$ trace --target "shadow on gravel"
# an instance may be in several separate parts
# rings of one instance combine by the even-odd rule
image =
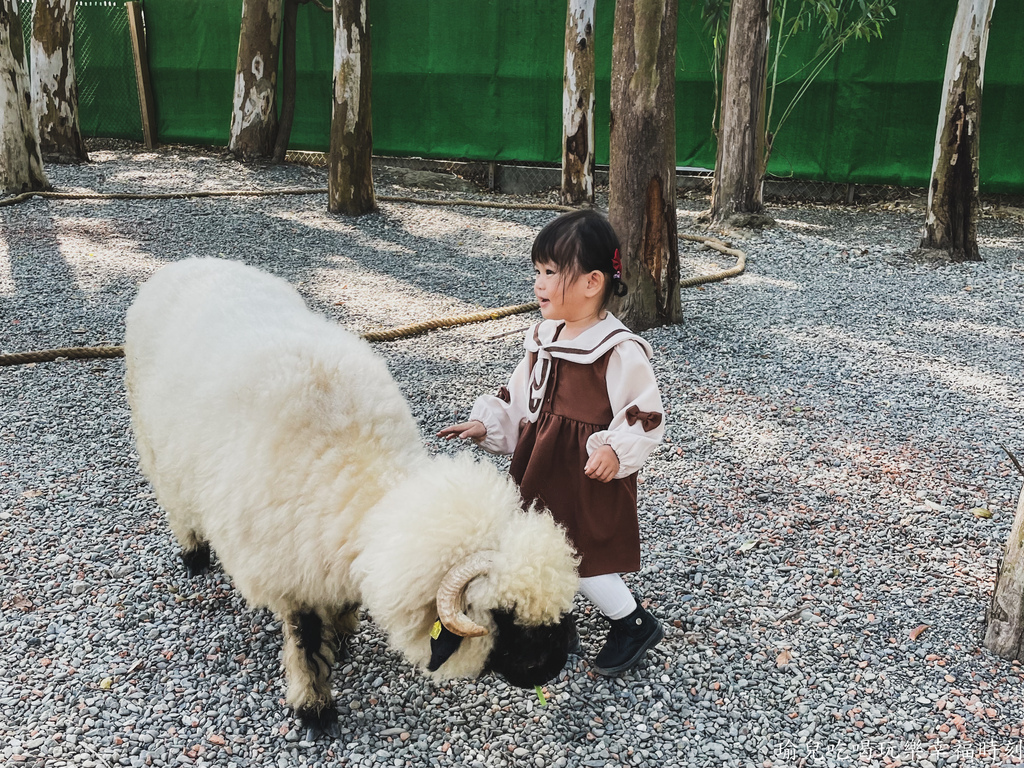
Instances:
[[[392,320],[355,311],[352,321],[393,325],[477,307],[489,308],[532,301],[532,272],[528,250],[537,231],[548,219],[545,212],[512,212],[520,216],[502,216],[506,213],[465,207],[449,208],[422,207],[423,219],[410,226],[407,217],[394,214],[393,204],[383,203],[380,212],[355,219],[333,217],[324,211],[298,212],[304,219],[293,241],[313,246],[306,253],[301,281],[308,286],[313,302],[325,302],[333,298],[318,287],[324,272],[357,269],[353,289],[374,290],[373,283],[379,280],[381,288],[393,287],[426,303],[415,318],[399,317]]]
[[[140,284],[162,265],[193,256],[237,259],[279,275],[297,287],[314,309],[353,329],[385,328],[435,317],[532,301],[529,249],[536,231],[556,214],[545,211],[517,211],[423,206],[411,217],[407,204],[382,203],[380,212],[353,219],[328,213],[324,195],[272,198],[204,198],[183,200],[95,201],[35,201],[0,212],[0,227],[8,258],[0,261],[0,314],[12,320],[0,330],[0,347],[10,351],[122,341],[124,315]]]
[[[158,262],[168,263],[193,256],[238,259],[281,276],[300,288],[317,310],[333,315],[350,314],[344,321],[366,325],[394,325],[451,312],[452,308],[493,307],[532,300],[529,246],[537,229],[548,220],[547,212],[522,212],[524,216],[503,218],[495,228],[493,211],[468,208],[426,208],[423,220],[414,227],[387,209],[393,204],[382,203],[382,211],[355,219],[327,213],[322,195],[266,199],[230,198],[158,201],[122,216],[136,224],[131,234],[144,252]],[[343,304],[336,288],[342,285],[350,291],[368,293],[394,290],[407,293],[430,314],[390,319],[377,313],[336,309]],[[508,280],[494,281],[494,270],[522,272],[521,290],[504,287]],[[467,236],[479,242],[476,247],[466,244]],[[495,238],[499,241],[498,255],[493,254]]]
[[[9,275],[9,289],[2,288],[5,281],[0,276],[0,316],[5,318],[4,326],[11,324],[22,325],[21,332],[44,328],[50,317],[81,318],[84,313],[84,299],[73,269],[65,258],[57,232],[58,224],[53,212],[54,202],[35,200],[20,209],[7,209],[0,217],[2,235],[8,262],[0,265]],[[15,330],[5,326],[4,333]]]

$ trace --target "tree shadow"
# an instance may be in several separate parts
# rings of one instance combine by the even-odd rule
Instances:
[[[63,204],[39,198],[20,205],[0,209],[0,330],[0,348],[21,350],[31,345],[52,343],[59,339],[62,346],[70,346],[86,336],[90,318],[85,294],[79,287],[77,277],[58,234],[59,224],[53,208]]]
[[[242,197],[144,201],[38,201],[4,210],[1,221],[8,259],[0,263],[0,301],[6,317],[28,314],[37,319],[24,328],[5,329],[3,346],[19,349],[118,341],[123,331],[123,316],[138,286],[163,264],[194,256],[237,259],[277,274],[298,287],[312,307],[356,330],[384,328],[436,317],[532,300],[528,251],[536,228],[536,211],[506,220],[495,235],[491,216],[461,210],[425,209],[426,218],[412,226],[389,202],[379,212],[355,220],[328,214],[324,195],[260,199]],[[70,323],[96,330],[71,339],[60,329]],[[503,273],[522,271],[521,289],[510,285]],[[39,306],[52,308],[45,317],[59,317],[61,322],[48,324],[39,315]],[[473,242],[464,248],[467,231]]]

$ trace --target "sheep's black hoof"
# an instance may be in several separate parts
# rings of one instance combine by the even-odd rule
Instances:
[[[297,714],[302,724],[306,729],[306,740],[313,742],[322,738],[333,739],[339,735],[338,718],[338,712],[336,707],[333,703],[322,709],[311,708],[305,708],[298,710]]]
[[[200,544],[196,549],[188,551],[182,550],[181,557],[189,577],[194,577],[204,573],[209,569],[211,556],[210,546],[207,544]]]
[[[570,628],[567,633],[566,644],[566,651],[569,656],[583,656],[583,649],[576,620],[575,614],[570,613],[568,616],[568,623]]]
[[[349,660],[351,657],[348,647],[347,636],[342,636],[338,639],[335,657],[335,664],[340,664]]]

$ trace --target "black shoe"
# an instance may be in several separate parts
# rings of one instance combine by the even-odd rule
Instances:
[[[637,602],[637,608],[625,618],[610,621],[611,627],[605,645],[594,660],[594,669],[597,673],[607,676],[616,676],[635,666],[649,649],[658,643],[664,636],[664,631],[660,623]]]
[[[583,652],[581,641],[578,631],[575,614],[573,612],[569,617],[571,628],[571,633],[567,639],[566,648],[568,655],[573,656],[581,656]]]

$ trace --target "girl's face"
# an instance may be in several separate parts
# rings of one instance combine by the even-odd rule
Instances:
[[[579,275],[574,278],[559,272],[559,268],[554,263],[538,263],[533,265],[535,273],[534,292],[540,306],[540,312],[545,319],[554,320],[564,320],[570,323],[590,316],[601,309],[601,295],[595,295],[592,287],[593,273]]]

